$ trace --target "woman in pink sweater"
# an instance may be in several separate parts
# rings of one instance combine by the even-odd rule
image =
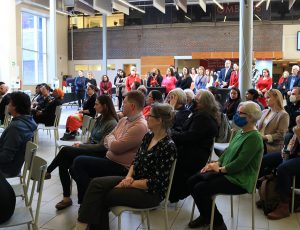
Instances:
[[[174,72],[172,68],[168,68],[166,74],[166,76],[164,77],[161,85],[165,87],[166,87],[166,94],[167,94],[173,89],[177,86],[176,85],[177,80],[175,76]]]

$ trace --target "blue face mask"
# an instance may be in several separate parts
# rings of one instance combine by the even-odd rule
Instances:
[[[247,117],[241,117],[238,113],[238,112],[234,115],[233,119],[234,123],[239,127],[243,127],[248,124],[248,122],[246,118]]]

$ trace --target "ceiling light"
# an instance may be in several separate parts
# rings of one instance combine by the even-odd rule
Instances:
[[[256,4],[255,7],[259,7],[265,0],[262,0]]]
[[[222,5],[218,2],[215,0],[212,1],[219,7],[219,8],[223,10],[224,9]]]
[[[263,21],[262,20],[256,13],[255,16],[259,21]]]
[[[124,0],[117,0],[120,2],[130,7],[143,13],[145,13],[145,11],[140,8],[137,7]]]
[[[185,18],[191,21],[193,20],[189,17],[185,15]]]

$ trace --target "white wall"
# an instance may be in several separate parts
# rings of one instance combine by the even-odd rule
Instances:
[[[140,59],[108,59],[107,62],[108,66],[110,64],[115,64],[115,70],[109,70],[108,69],[107,74],[110,80],[113,82],[115,76],[118,69],[123,69],[123,65],[126,64],[135,64],[137,68],[138,75],[141,71],[141,66]],[[77,74],[75,71],[75,65],[94,65],[98,64],[102,65],[102,60],[76,60],[72,61],[68,62],[69,75],[76,76]],[[101,78],[104,73],[101,71],[90,71],[94,73],[95,79],[97,80],[98,86],[101,79]],[[84,71],[84,75],[86,76],[86,71]],[[128,74],[130,73],[125,73]]]
[[[283,25],[283,59],[300,59],[300,51],[297,50],[297,31],[300,31],[300,24],[296,25]]]
[[[56,28],[57,32],[56,39],[57,37],[57,71],[56,76],[60,77],[68,73],[68,17],[65,15],[57,14],[56,22],[57,22]],[[16,40],[17,48],[17,63],[19,66],[19,73],[21,80],[22,78],[22,36],[21,38],[22,33],[21,14],[22,10],[29,11],[33,13],[40,14],[44,16],[49,17],[49,12],[48,10],[26,4],[19,4],[16,8],[16,24],[17,42]],[[33,90],[36,86],[28,85],[23,85],[23,89],[28,89]]]

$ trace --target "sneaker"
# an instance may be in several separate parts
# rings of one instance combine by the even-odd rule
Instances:
[[[62,210],[68,207],[72,206],[72,200],[70,200],[66,202],[62,200],[63,201],[61,201],[55,205],[55,208],[58,210]]]
[[[204,219],[202,219],[204,218],[200,216],[194,220],[189,222],[188,226],[190,227],[188,228],[195,228],[204,227],[210,224],[205,223]]]

